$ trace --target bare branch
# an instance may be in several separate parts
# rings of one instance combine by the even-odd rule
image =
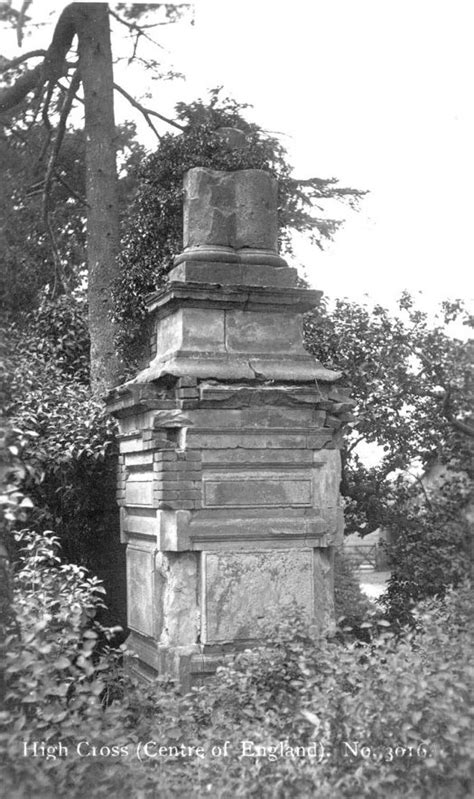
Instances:
[[[133,33],[138,37],[142,36],[155,45],[161,49],[166,49],[157,42],[144,32],[144,28],[152,26],[144,26],[138,25],[134,22],[129,22],[121,17],[115,12],[109,8],[109,14],[113,17],[120,23],[129,29]]]
[[[41,165],[48,151],[52,135],[52,127],[47,131],[46,136],[39,155],[37,161],[37,165]]]
[[[43,63],[43,71],[45,80],[56,80],[64,75],[66,57],[76,33],[75,9],[73,3],[64,9],[61,14],[56,25],[51,43],[49,47]]]
[[[20,76],[13,85],[4,89],[0,93],[0,113],[11,109],[17,105],[32,91],[40,91],[46,81],[55,81],[67,71],[66,56],[70,48],[76,32],[74,3],[63,10],[56,25],[51,43],[47,50],[42,63]]]
[[[13,59],[9,60],[2,60],[0,67],[0,71],[2,73],[15,68],[31,58],[44,57],[46,54],[46,50],[42,49],[37,49],[21,55]]]
[[[23,0],[23,2],[18,16],[16,29],[17,33],[17,39],[18,47],[22,47],[23,35],[23,27],[26,20],[26,12],[31,3],[32,0]]]
[[[73,76],[67,93],[62,106],[58,126],[49,159],[44,181],[43,198],[43,216],[46,221],[49,213],[49,201],[51,184],[58,154],[65,134],[67,120],[76,93],[79,87],[81,81],[79,70],[76,70]]]
[[[160,138],[154,126],[149,118],[151,116],[156,117],[162,121],[184,132],[185,127],[151,109],[146,108],[120,86],[114,83],[114,88],[128,100],[133,107],[140,111],[145,118],[147,122],[159,138]]]
[[[89,207],[89,205],[84,197],[74,190],[67,180],[63,176],[57,172],[55,172],[55,179],[65,187],[72,197],[73,196],[82,206]]]
[[[53,81],[49,81],[48,84],[46,94],[43,105],[42,110],[42,117],[43,123],[47,131],[51,131],[52,127],[48,115],[49,107],[54,89],[54,85],[55,85]]]
[[[408,471],[408,472],[416,481],[420,487],[425,499],[428,509],[432,510],[432,505],[424,483],[422,477],[421,477],[415,473]]]
[[[461,420],[453,418],[450,421],[452,426],[457,430],[470,437],[474,438],[474,426],[467,423]]]
[[[349,453],[353,451],[357,445],[363,441],[364,441],[365,436],[360,436],[348,445],[344,446],[347,453]]]
[[[69,87],[65,86],[60,82],[58,80],[57,85],[61,90],[63,93],[67,94]],[[84,105],[84,100],[80,96],[76,95],[76,100],[83,105]],[[77,64],[76,63],[75,68],[77,68]]]
[[[64,289],[65,293],[70,293],[68,283],[63,279],[61,261],[54,233],[50,221],[49,213],[44,219],[50,241],[53,254],[53,259],[55,267],[55,278],[52,291],[53,298],[55,297],[58,280],[60,281]]]

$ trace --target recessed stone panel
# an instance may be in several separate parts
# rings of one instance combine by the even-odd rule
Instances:
[[[296,605],[304,618],[309,620],[313,613],[314,597],[313,574],[313,553],[311,549],[285,550],[244,552],[204,552],[202,590],[203,622],[202,639],[204,643],[216,643],[257,638],[261,636],[261,626],[276,613],[280,619],[285,611]]]
[[[335,449],[331,450],[327,449],[315,453],[314,458],[315,463],[314,484],[315,503],[321,508],[334,507],[338,504],[340,480],[341,480],[341,460],[339,450]]]
[[[147,479],[138,481],[130,479],[126,481],[125,490],[125,501],[127,506],[149,506],[153,504],[153,488],[152,477],[151,473]]]
[[[230,449],[202,450],[202,466],[209,469],[214,466],[221,468],[265,468],[269,465],[275,467],[304,468],[311,465],[313,461],[313,451],[305,449],[256,449],[249,450],[243,449]]]
[[[157,328],[157,351],[162,356],[172,352],[183,350],[200,352],[207,351],[215,352],[224,351],[224,311],[205,308],[182,308],[159,321]]]
[[[238,353],[295,353],[301,355],[304,351],[302,345],[302,317],[296,314],[288,314],[275,311],[267,313],[233,310],[226,312],[226,343],[227,351]]]
[[[184,350],[192,350],[197,352],[206,351],[218,352],[224,350],[224,311],[207,308],[185,308],[182,310],[184,327],[182,339],[182,345]]]
[[[240,433],[231,430],[227,433],[221,432],[214,433],[206,432],[201,433],[190,428],[186,432],[186,445],[190,450],[221,449],[228,449],[237,448],[246,450],[251,449],[306,449],[308,445],[307,437],[303,431],[299,433],[285,432],[261,429]]]
[[[243,476],[239,479],[206,480],[204,488],[204,507],[242,507],[310,506],[312,502],[312,485],[310,480],[292,480],[264,478],[258,479]]]
[[[157,352],[161,355],[180,348],[182,344],[182,332],[183,328],[182,309],[160,320],[157,326]]]
[[[127,587],[128,609],[128,626],[143,635],[153,636],[153,595],[154,563],[153,552],[129,546],[127,550]]]
[[[126,510],[123,520],[122,525],[123,532],[129,534],[135,534],[151,536],[156,535],[157,529],[157,520],[156,511],[152,509],[140,509],[136,508],[132,510]]]

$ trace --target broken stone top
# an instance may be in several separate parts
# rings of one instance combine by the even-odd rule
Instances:
[[[248,248],[266,249],[277,252],[278,234],[277,203],[277,182],[271,175],[261,170],[243,170],[235,172],[217,171],[205,168],[193,168],[187,172],[184,181],[184,247],[213,246],[227,246],[235,249]]]
[[[187,171],[184,180],[184,216],[183,237],[184,251],[175,260],[175,266],[184,261],[200,260],[240,263],[244,262],[286,266],[286,262],[278,256],[278,191],[276,179],[265,171],[254,169],[227,172],[198,167]]]

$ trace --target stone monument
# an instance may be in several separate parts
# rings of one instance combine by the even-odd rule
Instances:
[[[282,616],[290,606],[298,606],[302,616],[326,628],[333,618],[332,553],[342,539],[343,519],[339,495],[341,426],[350,419],[351,402],[335,384],[340,375],[323,367],[302,346],[303,313],[315,307],[322,292],[296,288],[297,274],[278,254],[277,186],[274,178],[262,170],[222,172],[195,167],[184,178],[184,250],[177,256],[166,287],[149,297],[148,308],[153,329],[148,365],[131,381],[109,392],[108,409],[118,418],[120,446],[118,492],[122,539],[127,545],[128,641],[137,671],[143,675],[169,674],[186,687],[211,674],[227,652],[254,642],[268,613]]]

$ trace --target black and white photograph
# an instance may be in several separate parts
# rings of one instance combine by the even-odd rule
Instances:
[[[156,3],[1,0],[0,5],[0,248],[2,315],[0,322],[0,794],[7,799],[469,799],[474,793],[474,702],[472,567],[474,559],[474,246],[472,233],[474,170],[472,3],[464,0],[200,0]]]

